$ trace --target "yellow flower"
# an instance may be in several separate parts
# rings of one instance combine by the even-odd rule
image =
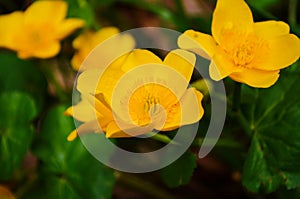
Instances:
[[[0,25],[1,29],[0,34],[0,47],[4,47],[12,50],[17,51],[19,57],[24,59],[32,57],[43,58],[49,58],[54,56],[60,52],[60,45],[59,41],[61,40],[78,28],[84,26],[84,21],[79,19],[65,19],[67,11],[67,4],[63,1],[37,1],[29,6],[25,12],[18,11],[8,14],[0,16]]]
[[[200,120],[204,112],[201,103],[203,96],[201,93],[193,88],[187,88],[193,71],[196,58],[193,54],[186,51],[177,49],[170,52],[163,61],[151,52],[146,50],[137,49],[125,54],[114,61],[106,69],[102,68],[94,68],[86,70],[79,75],[77,83],[77,89],[81,94],[81,101],[77,104],[66,111],[67,114],[84,123],[69,135],[68,140],[72,140],[77,137],[77,133],[94,132],[106,132],[106,137],[131,137],[147,133],[154,130],[167,131],[179,128],[180,126],[194,123]]]
[[[115,36],[114,40],[115,44],[110,44],[111,47],[112,46],[118,46],[118,48],[102,48],[102,49],[106,49],[106,51],[101,53],[104,57],[109,57],[108,53],[115,54],[116,49],[117,50],[124,49],[133,49],[133,48],[135,44],[133,39],[128,35],[120,35],[118,29],[114,27],[105,27],[96,32],[92,31],[88,31],[83,34],[82,34],[76,38],[73,42],[73,46],[77,51],[73,57],[71,61],[72,66],[74,70],[84,70],[84,67],[81,67],[83,62],[85,59],[94,48],[99,44],[103,42],[107,39],[112,37]],[[110,49],[114,52],[109,52]],[[112,39],[110,39],[110,43],[112,42]]]
[[[251,11],[246,3],[242,0],[218,0],[213,16],[212,25],[212,36],[191,30],[187,30],[184,34],[179,37],[178,44],[181,48],[190,50],[198,54],[211,59],[209,70],[211,78],[217,81],[229,76],[233,80],[247,84],[253,87],[269,87],[275,83],[279,76],[280,69],[284,68],[295,62],[299,58],[300,52],[300,42],[297,36],[289,33],[289,25],[280,21],[266,21],[254,23]]]

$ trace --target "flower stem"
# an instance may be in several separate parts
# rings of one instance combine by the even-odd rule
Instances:
[[[288,19],[289,23],[291,26],[295,26],[297,23],[297,6],[298,0],[290,0],[289,3],[289,14]]]

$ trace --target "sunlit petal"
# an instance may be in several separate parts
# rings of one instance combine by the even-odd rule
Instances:
[[[234,30],[240,32],[245,32],[245,33],[254,31],[253,30],[253,22],[252,13],[250,9],[244,0],[218,0],[213,14],[212,27],[212,34],[215,40],[220,44],[223,31]]]
[[[236,73],[232,73],[229,77],[238,82],[244,83],[250,86],[260,88],[267,88],[271,86],[278,80],[279,76],[279,70],[271,71],[265,71],[253,69],[245,69],[241,72]]]
[[[185,34],[180,35],[178,39],[178,46],[183,49],[189,50],[205,58],[210,59],[213,55],[215,51],[216,47],[216,43],[212,36],[199,32],[192,30],[188,30],[183,33]]]
[[[289,33],[290,30],[289,25],[281,21],[261,21],[263,22],[258,22],[254,23],[254,30],[256,34],[260,37],[264,39],[272,39],[278,36],[284,35]]]

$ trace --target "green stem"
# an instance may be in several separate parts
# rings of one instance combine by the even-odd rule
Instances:
[[[160,142],[168,144],[172,142],[172,144],[176,144],[179,145],[179,143],[177,143],[170,138],[166,135],[161,134],[152,132],[147,134],[152,136],[150,137],[155,140],[160,141]]]
[[[298,0],[290,0],[289,3],[289,14],[288,19],[289,23],[291,26],[295,26],[297,23],[297,6]]]
[[[136,175],[128,174],[122,172],[118,172],[116,171],[117,184],[118,183],[126,187],[133,189],[134,191],[138,191],[149,196],[149,198],[171,199],[176,199],[176,197],[167,192],[158,186],[154,185],[154,184],[140,178],[136,177]]]

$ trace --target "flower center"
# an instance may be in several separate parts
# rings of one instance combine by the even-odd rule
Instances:
[[[257,55],[258,50],[266,45],[265,41],[257,37],[255,34],[251,33],[240,33],[232,31],[224,31],[220,46],[221,46],[225,53],[229,56],[231,60],[234,64],[235,65],[240,67],[251,68],[249,65]]]
[[[167,114],[172,114],[172,112],[168,110],[171,109],[173,105],[179,103],[174,93],[167,88],[159,84],[150,83],[140,87],[134,91],[129,100],[129,113],[132,120],[135,124],[141,126],[149,124],[154,117],[159,115],[159,114],[163,113],[163,108]]]

